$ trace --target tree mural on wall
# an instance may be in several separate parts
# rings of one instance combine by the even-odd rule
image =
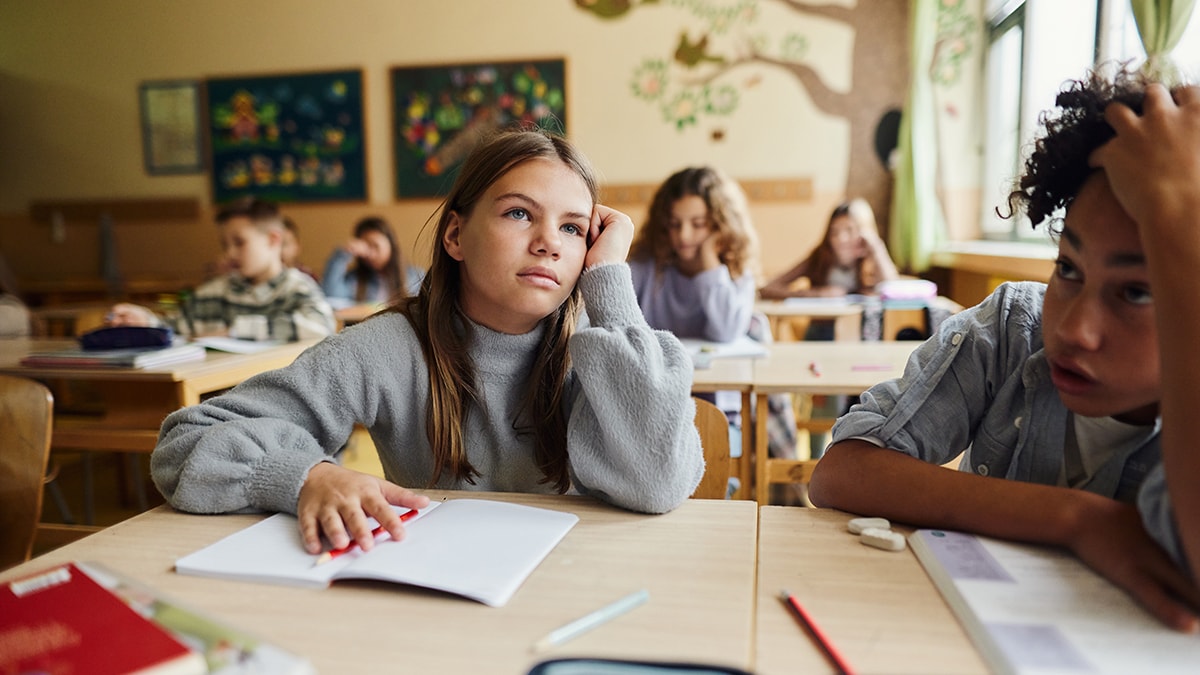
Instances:
[[[885,229],[890,193],[890,178],[883,154],[894,145],[896,112],[904,101],[909,75],[907,35],[907,0],[860,0],[855,7],[790,0],[774,0],[797,15],[794,26],[762,25],[760,0],[574,0],[578,7],[606,20],[624,16],[641,7],[668,7],[687,12],[704,26],[698,35],[685,29],[663,49],[668,56],[647,56],[633,74],[632,89],[635,96],[660,108],[665,121],[683,133],[697,126],[703,118],[729,116],[737,109],[742,92],[758,83],[754,74],[738,80],[739,74],[756,65],[779,69],[792,75],[821,113],[845,119],[849,126],[849,158],[845,194],[867,198]],[[842,23],[854,33],[849,91],[837,91],[808,62],[810,40],[805,34],[821,27],[803,19],[817,17]]]

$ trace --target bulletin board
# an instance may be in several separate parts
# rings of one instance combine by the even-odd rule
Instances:
[[[565,59],[554,59],[398,67],[391,69],[392,106],[396,185],[397,198],[438,197],[448,193],[458,166],[482,138],[499,129],[516,124],[535,125],[565,135],[567,130]]]
[[[364,201],[368,198],[367,188],[362,70],[351,70],[211,78],[205,81],[205,105],[213,202],[222,203],[247,195],[283,202]]]

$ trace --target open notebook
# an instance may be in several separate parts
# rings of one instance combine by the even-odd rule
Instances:
[[[177,573],[220,578],[325,588],[337,579],[365,579],[410,584],[460,595],[494,607],[503,606],[579,519],[574,514],[492,500],[460,499],[431,503],[405,525],[406,536],[401,542],[381,541],[368,553],[357,550],[320,565],[313,565],[317,557],[304,551],[295,516],[279,513],[176,561]]]
[[[909,537],[910,546],[993,672],[1045,675],[1051,673],[1091,674],[1096,673],[1200,673],[1200,636],[1182,634],[1165,627],[1123,592],[1065,550],[1021,544],[944,530],[918,530]]]

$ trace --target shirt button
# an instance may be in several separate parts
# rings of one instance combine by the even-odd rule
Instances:
[[[1014,427],[1020,430],[1023,419],[1022,417],[1017,417],[1014,421]]]
[[[956,346],[959,345],[962,340],[962,333],[956,333],[952,336],[951,341],[952,345]]]
[[[989,470],[987,465],[982,464],[977,466],[976,471],[977,474],[985,477],[989,475]]]

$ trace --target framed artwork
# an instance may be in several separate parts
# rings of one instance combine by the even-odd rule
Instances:
[[[519,123],[536,125],[566,135],[565,60],[555,59],[406,67],[396,67],[391,70],[392,103],[396,188],[397,198],[436,197],[448,193],[457,167],[482,137],[500,128]]]
[[[280,202],[366,201],[367,188],[362,70],[348,70],[272,75],[211,78],[205,82],[205,111],[214,202],[221,203],[249,195]]]
[[[200,173],[203,169],[200,135],[200,103],[199,82],[190,80],[148,81],[139,85],[139,102],[142,131],[144,165],[148,174],[157,175]]]

